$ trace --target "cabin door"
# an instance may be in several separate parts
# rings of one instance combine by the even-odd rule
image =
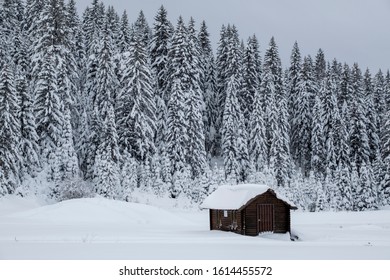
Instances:
[[[274,205],[270,204],[258,204],[257,217],[258,215],[258,231],[259,233],[264,232],[273,232],[274,230]]]

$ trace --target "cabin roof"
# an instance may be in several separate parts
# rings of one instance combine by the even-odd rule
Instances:
[[[240,184],[238,185],[224,185],[220,186],[204,200],[200,207],[203,209],[210,209],[233,210],[238,210],[243,208],[249,203],[256,197],[270,190],[277,198],[281,200],[285,203],[292,209],[297,209],[295,205],[287,200],[283,198],[268,186],[264,185],[256,184]]]

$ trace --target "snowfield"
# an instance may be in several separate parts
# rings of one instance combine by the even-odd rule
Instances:
[[[390,259],[390,208],[367,212],[332,212],[312,213],[292,212],[292,226],[294,234],[299,235],[299,240],[292,242],[287,234],[264,234],[257,237],[249,237],[227,232],[209,231],[208,211],[156,207],[148,205],[122,202],[100,198],[80,199],[71,200],[49,205],[37,199],[25,199],[12,197],[0,198],[0,259],[6,260],[29,259],[185,259],[321,259]]]

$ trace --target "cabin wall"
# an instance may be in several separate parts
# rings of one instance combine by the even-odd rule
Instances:
[[[259,204],[270,204],[274,205],[274,233],[285,233],[290,231],[290,210],[288,206],[281,200],[275,197],[272,193],[267,192],[259,196],[248,205],[245,209],[245,235],[257,236],[259,232],[258,227],[258,218],[257,213]]]
[[[240,211],[234,210],[212,210],[214,209],[210,210],[210,229],[212,230],[216,230],[231,231],[242,234],[242,216]]]

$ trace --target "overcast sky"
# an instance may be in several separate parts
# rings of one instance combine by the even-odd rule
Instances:
[[[294,41],[298,42],[302,55],[310,54],[314,57],[319,47],[323,49],[328,60],[336,58],[341,62],[353,63],[358,62],[362,69],[369,67],[372,73],[376,73],[379,68],[386,70],[390,68],[390,0],[240,0],[102,0],[107,5],[113,5],[120,15],[126,8],[131,22],[135,21],[140,10],[144,11],[150,26],[153,26],[154,18],[158,9],[162,4],[167,9],[170,20],[176,25],[177,18],[182,15],[187,22],[192,15],[198,24],[205,19],[211,35],[211,39],[215,48],[219,38],[219,34],[222,24],[235,24],[242,39],[246,40],[250,35],[254,34],[258,37],[263,55],[271,37],[274,36],[278,45],[282,61],[284,67],[288,67],[290,54]],[[77,0],[80,14],[93,0]]]

